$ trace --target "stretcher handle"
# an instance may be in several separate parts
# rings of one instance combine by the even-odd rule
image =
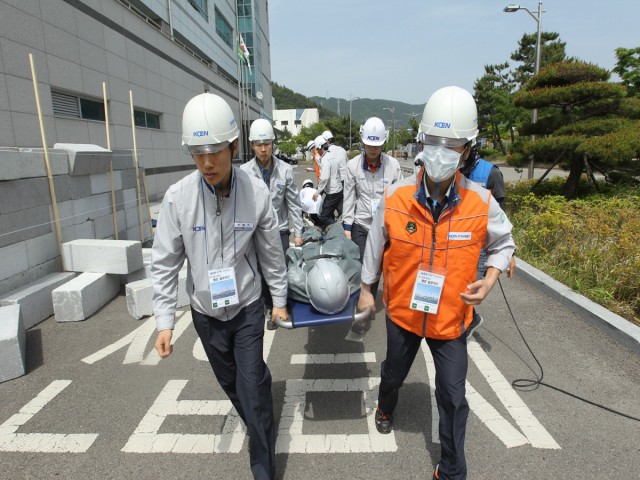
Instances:
[[[372,306],[368,306],[361,312],[354,312],[353,321],[362,322],[366,320],[373,312]],[[293,320],[283,320],[279,316],[275,318],[275,322],[278,327],[289,329],[294,329]],[[288,317],[291,319],[291,315]]]

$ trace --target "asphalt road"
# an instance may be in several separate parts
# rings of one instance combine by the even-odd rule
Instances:
[[[121,295],[83,323],[57,323],[53,317],[27,331],[27,375],[0,384],[0,479],[18,479],[250,479],[246,438],[201,352],[188,312],[178,321],[174,355],[162,361],[153,353],[154,318],[136,320],[127,313],[125,297]],[[272,373],[278,440],[277,468],[279,479],[402,479],[429,478],[439,455],[437,419],[430,383],[433,379],[428,351],[419,353],[401,394],[392,435],[378,435],[372,422],[380,364],[385,356],[384,312],[379,311],[371,329],[361,341],[346,340],[349,324],[337,324],[298,330],[279,330],[265,333],[265,356]],[[636,479],[640,470],[640,423],[605,411],[546,387],[521,392],[509,386],[515,378],[535,378],[538,369],[517,332],[498,286],[479,309],[486,322],[469,344],[470,361],[467,390],[470,407],[466,444],[469,479]],[[544,368],[544,381],[592,401],[640,418],[640,358],[516,276],[515,280],[501,280],[508,300],[521,330]]]

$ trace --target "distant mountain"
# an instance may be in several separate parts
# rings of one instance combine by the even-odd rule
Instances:
[[[424,104],[414,105],[396,101],[380,99],[357,98],[352,101],[351,110],[352,119],[358,123],[362,123],[368,118],[374,116],[381,118],[388,127],[392,127],[392,121],[395,116],[396,128],[408,127],[409,117],[414,116],[419,122],[424,108]],[[313,96],[309,99],[329,110],[343,116],[349,116],[349,102],[347,99],[331,97],[329,98]],[[385,108],[395,108],[395,112],[393,113]]]
[[[272,95],[275,100],[276,108],[279,110],[305,108],[318,108],[320,117],[320,119],[335,117],[336,113],[324,107],[313,100],[284,86],[280,85],[275,82],[272,82]]]
[[[394,115],[397,128],[408,127],[408,121],[411,116],[415,116],[419,122],[422,115],[424,104],[414,105],[396,101],[379,99],[357,98],[352,101],[352,119],[358,123],[362,123],[369,117],[376,116],[382,119],[387,127],[391,127]],[[345,99],[332,97],[328,98],[315,96],[307,97],[273,81],[272,83],[272,93],[277,109],[314,108],[318,108],[321,120],[339,115],[344,116],[349,116],[349,101]],[[394,114],[383,108],[395,108]]]

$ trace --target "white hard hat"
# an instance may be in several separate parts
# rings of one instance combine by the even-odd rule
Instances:
[[[332,132],[328,130],[327,130],[322,133],[322,137],[327,141],[329,141],[333,139],[334,138]]]
[[[328,142],[327,141],[322,135],[318,136],[317,136],[314,141],[314,147],[317,149],[319,149]]]
[[[347,303],[350,295],[349,284],[345,274],[338,264],[326,259],[319,259],[307,273],[306,286],[306,292],[312,306],[321,313],[332,315],[343,310]]]
[[[302,184],[302,188],[306,188],[304,187],[309,186],[312,188],[314,187],[314,182],[310,179],[306,179]]]
[[[259,143],[266,143],[271,142],[275,140],[275,136],[273,128],[271,124],[268,120],[261,118],[253,121],[250,127],[249,136],[249,141]]]
[[[305,151],[306,150],[310,150],[311,148],[315,148],[314,140],[309,140],[306,145]]]
[[[387,139],[388,133],[382,120],[376,117],[371,117],[361,126],[360,131],[361,140],[363,144],[371,146],[382,146]]]
[[[222,147],[237,139],[239,135],[239,130],[232,110],[225,100],[217,95],[210,93],[203,93],[192,98],[185,106],[182,121],[182,145],[188,147],[209,145],[214,146],[224,144]]]
[[[440,89],[433,93],[426,104],[420,125],[422,143],[439,144],[447,146],[461,146],[474,139],[478,134],[477,106],[470,93],[464,89],[454,86],[448,86]]]

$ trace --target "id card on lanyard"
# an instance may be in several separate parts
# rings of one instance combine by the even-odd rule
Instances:
[[[211,299],[213,308],[221,308],[237,304],[239,300],[236,281],[235,272],[233,268],[227,268],[208,270],[208,277],[210,288]]]
[[[410,304],[411,309],[427,313],[434,314],[438,312],[439,305],[440,301],[446,273],[445,268],[420,264],[416,278]]]

